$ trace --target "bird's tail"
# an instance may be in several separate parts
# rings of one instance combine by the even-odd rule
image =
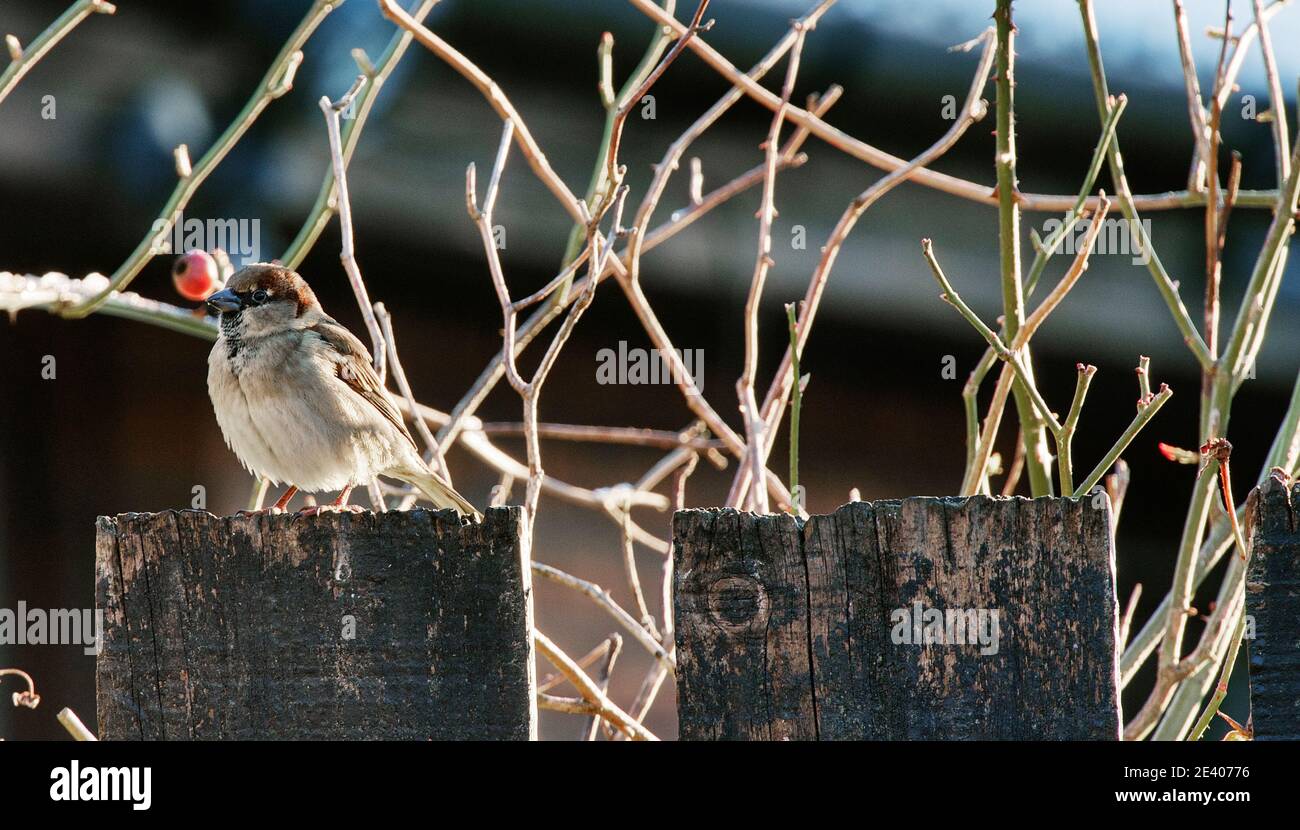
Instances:
[[[482,518],[481,514],[440,475],[432,470],[402,472],[393,476],[415,487],[431,502],[438,508],[451,508],[473,518]]]

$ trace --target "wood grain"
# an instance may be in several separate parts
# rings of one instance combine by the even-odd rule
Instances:
[[[1300,530],[1295,508],[1300,498],[1300,484],[1285,483],[1270,475],[1260,487],[1255,501],[1251,545],[1252,553],[1246,581],[1247,613],[1254,617],[1255,637],[1248,641],[1252,715],[1255,738],[1259,740],[1300,740]]]
[[[916,498],[845,505],[834,513],[799,521],[787,515],[759,516],[728,510],[683,510],[675,516],[675,595],[680,733],[685,739],[1118,739],[1120,728],[1116,655],[1117,611],[1108,503],[1103,499]],[[932,611],[953,612],[953,630],[943,632],[948,642],[895,642],[915,633],[899,614]]]
[[[97,663],[98,730],[104,739],[527,739],[536,737],[529,568],[522,555],[519,508],[498,508],[475,524],[450,511],[417,510],[379,514],[266,515],[220,518],[201,511],[125,514],[97,519],[97,606],[105,612],[105,644]]]

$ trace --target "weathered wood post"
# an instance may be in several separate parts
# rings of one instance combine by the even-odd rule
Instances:
[[[1255,637],[1248,641],[1252,716],[1255,739],[1260,740],[1300,740],[1300,525],[1296,512],[1300,504],[1300,486],[1270,476],[1260,487],[1254,508],[1250,563],[1246,579],[1246,612],[1254,617]]]
[[[100,517],[97,523],[97,605],[105,615],[104,648],[96,663],[99,735],[107,739],[524,739],[536,738],[530,573],[522,552],[519,508],[490,509],[481,523],[464,520],[451,511],[220,517],[192,510]]]
[[[685,739],[1119,739],[1117,612],[1109,502],[1099,496],[1080,499],[920,498],[852,504],[802,523],[788,515],[758,516],[727,510],[687,510],[675,514],[675,596],[680,734]]]

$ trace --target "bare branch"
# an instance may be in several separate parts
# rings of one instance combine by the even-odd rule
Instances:
[[[270,102],[281,97],[291,88],[294,77],[303,57],[301,49],[325,17],[338,6],[337,0],[315,0],[302,20],[286,42],[252,96],[225,131],[193,167],[191,175],[179,180],[174,190],[147,234],[128,257],[109,278],[109,286],[83,304],[61,311],[63,317],[80,320],[100,309],[108,300],[113,291],[123,291],[152,257],[162,252],[159,242],[167,237],[181,212],[206,178],[221,162],[257,119]]]
[[[345,163],[343,158],[340,130],[340,116],[367,82],[366,75],[359,75],[347,93],[334,103],[324,96],[318,102],[326,120],[332,161],[338,196],[338,211],[342,241],[340,259],[361,310],[363,319],[370,334],[374,367],[381,383],[385,382],[387,374],[387,346],[356,259]]]
[[[533,573],[540,575],[556,583],[578,591],[591,599],[603,610],[609,614],[669,672],[675,674],[676,668],[674,659],[646,628],[615,602],[609,592],[597,584],[574,576],[551,566],[535,561],[532,564]]]
[[[92,13],[113,15],[117,7],[105,0],[78,0],[61,15],[43,32],[26,47],[22,47],[14,35],[6,35],[6,41],[11,60],[9,65],[0,75],[0,102],[4,99],[29,71],[63,38]]]
[[[547,637],[540,631],[535,629],[533,635],[539,652],[573,683],[580,695],[597,709],[600,715],[635,740],[658,740],[655,736],[611,701],[599,688],[596,683]]]
[[[874,167],[892,172],[906,165],[905,160],[882,151],[846,134],[803,109],[790,106],[787,119],[808,128],[811,133],[835,148]],[[760,104],[773,111],[780,106],[779,97],[749,79],[702,38],[694,37],[687,45],[722,76]],[[997,202],[995,188],[977,184],[955,177],[922,168],[912,177],[916,183],[976,202],[993,205]],[[1159,210],[1204,205],[1205,195],[1176,191],[1134,197],[1134,206],[1146,210]],[[1024,210],[1056,212],[1070,209],[1073,196],[1021,193],[1020,202]],[[683,35],[687,27],[649,0],[628,0],[631,4],[655,21],[670,28]],[[1276,196],[1272,191],[1242,193],[1238,206],[1267,207]],[[1096,203],[1090,200],[1089,208]]]

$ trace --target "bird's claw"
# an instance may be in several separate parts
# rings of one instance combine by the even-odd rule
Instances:
[[[306,507],[298,511],[297,515],[302,516],[312,516],[325,513],[342,512],[362,513],[367,512],[365,508],[358,505],[342,505],[326,504]]]
[[[235,515],[242,517],[253,517],[261,515],[280,515],[285,513],[284,509],[275,506],[271,506],[253,510],[246,509],[237,511]]]

